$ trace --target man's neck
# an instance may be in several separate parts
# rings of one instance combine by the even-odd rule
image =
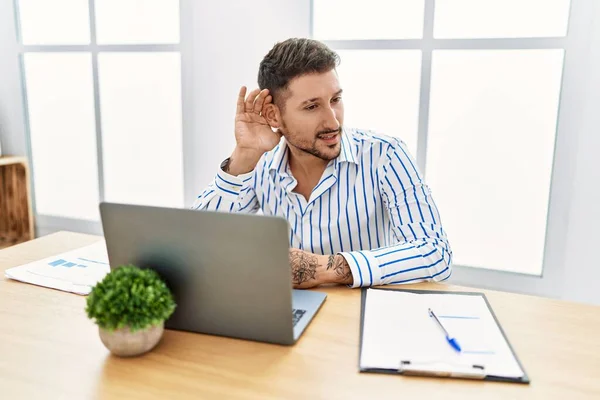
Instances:
[[[295,191],[303,195],[308,200],[312,191],[319,181],[329,162],[327,161],[293,147],[294,146],[289,146],[290,151],[288,161],[291,170],[294,177],[298,183]]]

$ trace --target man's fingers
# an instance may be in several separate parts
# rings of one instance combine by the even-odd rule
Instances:
[[[247,113],[253,112],[254,103],[257,95],[259,94],[260,90],[261,89],[254,89],[247,95],[245,103],[245,112],[249,112]]]
[[[263,89],[256,98],[254,104],[253,110],[255,114],[260,114],[262,110],[264,102],[268,94],[268,89]]]
[[[242,86],[239,92],[237,103],[236,113],[239,114],[244,113],[244,102],[247,89],[245,86]]]

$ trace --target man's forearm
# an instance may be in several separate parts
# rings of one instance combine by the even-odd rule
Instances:
[[[328,256],[328,260],[326,270],[330,272],[327,277],[331,283],[349,284],[353,284],[353,279],[351,271],[349,266],[345,258],[339,254],[337,255],[332,255]]]
[[[292,277],[292,281],[295,288],[308,288],[328,283],[353,284],[353,278],[349,267],[343,256],[337,255],[322,256],[296,249],[291,249],[289,253]]]

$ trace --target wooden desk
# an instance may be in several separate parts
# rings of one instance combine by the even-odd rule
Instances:
[[[109,398],[121,399],[210,398],[248,398],[261,399],[282,398],[323,399],[352,398],[365,399],[384,398],[503,399],[600,398],[600,307],[505,293],[486,291],[488,298],[532,381],[530,385],[395,376],[359,373],[357,369],[360,291],[341,287],[325,289],[328,299],[297,345],[288,347],[168,330],[156,349],[141,358],[123,359],[111,356],[101,343],[95,325],[84,316],[85,297],[26,284],[0,279],[0,399]],[[0,270],[95,242],[99,237],[62,232],[0,251]],[[469,290],[451,285],[422,284],[411,286],[422,289]]]

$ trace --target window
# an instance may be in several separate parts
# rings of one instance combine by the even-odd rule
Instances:
[[[345,125],[363,128],[385,133],[403,138],[412,154],[416,154],[419,106],[421,63],[421,50],[368,50],[338,50],[342,62],[338,70],[340,80],[344,86]],[[368,75],[369,79],[353,79],[353,77],[363,77]],[[369,63],[362,62],[369,59]],[[372,106],[377,103],[377,107]]]
[[[17,5],[20,18],[20,36],[22,45],[74,45],[78,44],[89,45],[91,38],[88,1],[74,0],[57,0],[53,1],[37,0],[19,0]]]
[[[341,57],[339,72],[344,94],[347,125],[375,129],[404,140],[416,156],[436,199],[455,253],[455,263],[461,266],[542,276],[558,116],[570,5],[570,0],[446,0],[349,2],[345,1],[313,0],[313,36],[338,51]]]
[[[359,1],[337,0],[314,0],[313,5],[314,37],[332,40],[346,40],[353,39],[357,40],[374,39],[404,39],[421,38],[423,29],[424,0],[381,0]]]
[[[35,179],[36,207],[38,213],[76,218],[91,219],[96,218],[99,196],[98,178],[92,69],[92,58],[89,52],[67,53],[53,52],[43,53],[31,52],[24,55],[24,72],[28,86],[27,94],[31,147]]]
[[[434,28],[433,33],[434,38],[465,38],[469,39],[492,38],[521,38],[544,37],[564,37],[567,33],[567,26],[569,14],[570,0],[435,0]]]
[[[560,49],[537,50],[436,50],[433,55],[426,169],[428,183],[435,191],[447,231],[451,233],[456,264],[541,275],[555,139],[556,125],[564,51]]]
[[[98,202],[106,201],[178,207],[184,205],[182,137],[181,72],[179,2],[172,0],[58,0],[49,2],[40,0],[17,0],[23,73],[27,103],[28,127],[32,159],[36,215],[90,221],[99,220]]]

